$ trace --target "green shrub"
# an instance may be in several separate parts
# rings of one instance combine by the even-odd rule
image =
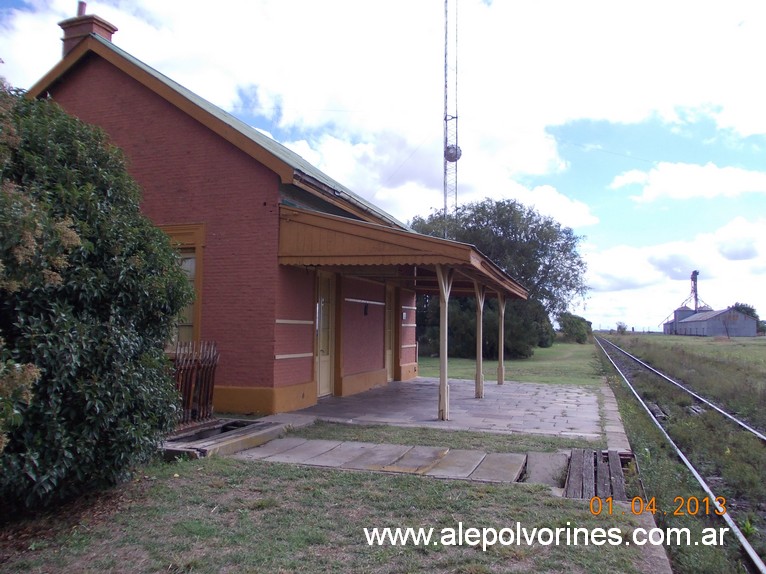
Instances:
[[[592,327],[590,322],[579,316],[567,312],[563,312],[558,316],[558,320],[563,337],[565,341],[576,342],[582,344],[586,343],[590,335],[592,335]]]
[[[2,396],[12,416],[5,418],[8,442],[0,457],[0,501],[7,507],[35,507],[66,499],[88,489],[114,484],[127,476],[132,467],[153,453],[162,435],[174,426],[178,399],[162,347],[170,337],[175,317],[192,295],[167,237],[139,213],[140,190],[126,172],[124,159],[102,132],[71,117],[50,101],[32,101],[4,88],[0,90],[0,199],[0,337],[4,344],[0,348],[7,374],[21,364],[35,370],[30,393]]]

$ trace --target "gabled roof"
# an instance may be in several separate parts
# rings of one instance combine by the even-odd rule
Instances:
[[[701,321],[705,321],[730,312],[741,313],[739,314],[746,315],[735,309],[725,309],[723,310],[712,310],[699,312],[678,322],[680,323],[695,322]]]
[[[366,220],[401,229],[409,229],[406,225],[325,174],[296,153],[169,78],[98,35],[90,34],[64,57],[61,61],[28,91],[28,97],[40,97],[84,57],[91,53],[97,54],[169,102],[190,115],[219,135],[278,174],[283,183],[296,185]]]
[[[78,44],[50,71],[28,91],[28,97],[34,98],[42,96],[84,58],[94,54],[104,59],[277,174],[282,183],[299,187],[361,220],[335,216],[280,205],[279,263],[287,265],[332,266],[348,269],[374,269],[373,274],[385,269],[386,279],[393,277],[413,289],[423,292],[436,290],[435,265],[445,265],[457,271],[453,292],[467,294],[473,292],[475,282],[497,292],[516,298],[527,299],[527,290],[471,245],[419,234],[328,176],[294,152],[157,71],[98,35],[90,34]],[[417,267],[419,275],[400,273],[396,266]]]

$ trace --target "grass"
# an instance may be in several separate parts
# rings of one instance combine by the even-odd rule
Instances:
[[[384,425],[368,425],[331,423],[319,421],[313,425],[292,431],[290,435],[310,439],[320,439],[428,446],[481,450],[488,452],[511,452],[524,453],[532,451],[539,452],[555,452],[561,449],[582,448],[597,449],[605,447],[605,440],[597,441],[574,438],[563,438],[520,433],[500,434],[466,431],[448,431],[415,427],[400,427]]]
[[[626,538],[637,523],[630,514],[592,516],[587,503],[552,497],[545,486],[522,484],[492,484],[439,480],[421,476],[344,471],[213,457],[209,459],[153,464],[141,469],[137,479],[112,490],[35,518],[0,525],[0,571],[60,574],[71,572],[153,573],[274,572],[446,572],[462,574],[482,574],[506,572],[627,572],[648,571],[643,550],[634,546],[496,545],[485,552],[472,546],[367,546],[364,527],[413,527],[456,528],[459,522],[468,527],[512,528],[517,523],[527,528],[618,528]],[[303,431],[313,438],[328,437],[513,452],[582,446],[577,439],[404,428],[321,423]],[[533,360],[508,362],[508,379],[551,383],[597,385],[602,375],[591,346],[557,344],[551,350],[538,350]],[[700,564],[720,564],[705,556]]]
[[[35,536],[32,524],[28,538],[15,538],[16,550],[10,553],[6,538],[0,546],[0,569],[8,572],[57,573],[250,572],[450,572],[468,574],[503,572],[635,572],[642,558],[636,546],[497,545],[485,551],[471,546],[367,546],[363,527],[425,526],[437,529],[464,526],[510,528],[518,521],[525,528],[620,528],[625,536],[636,526],[631,516],[593,516],[584,503],[551,497],[546,487],[520,484],[496,485],[431,479],[426,477],[337,471],[279,464],[214,458],[145,467],[141,478],[116,489],[117,508],[99,521],[85,507],[74,524],[66,512],[47,540]]]
[[[610,382],[620,407],[621,416],[640,470],[646,496],[655,498],[659,512],[655,517],[659,527],[689,527],[692,531],[711,526],[726,527],[722,519],[700,513],[696,516],[674,516],[672,510],[678,506],[676,497],[686,500],[692,497],[702,500],[706,495],[688,470],[680,461],[621,379],[610,376]],[[750,467],[736,463],[733,452],[737,450],[733,441],[734,432],[718,420],[712,421],[708,415],[686,418],[677,409],[672,411],[669,420],[668,431],[711,483],[734,475],[741,483],[753,475]],[[675,572],[745,572],[739,548],[733,536],[728,534],[726,547],[686,546],[667,547]],[[688,347],[682,351],[678,342],[673,342],[653,356],[653,365],[667,372],[669,366],[685,362],[679,357],[688,352]],[[648,393],[647,400],[658,401],[665,409],[672,405],[672,396],[680,392],[670,385],[652,388],[638,378],[636,386]],[[730,511],[735,504],[734,492],[722,491],[719,483],[712,485],[717,494],[726,494]],[[737,375],[725,370],[719,374],[719,380],[726,380],[728,385],[737,385]],[[745,453],[755,460],[756,451],[762,448],[760,444],[750,444]],[[752,486],[762,485],[763,467],[758,478],[757,471]],[[752,544],[757,547],[761,543],[758,532],[753,532]],[[616,342],[624,347],[625,337]],[[713,460],[718,467],[710,466]]]
[[[564,343],[558,342],[549,348],[538,348],[530,359],[504,361],[506,380],[541,383],[568,384],[590,386],[601,384],[601,371],[593,346],[589,344]],[[475,363],[473,359],[450,358],[448,364],[449,378],[474,380],[475,376]],[[426,377],[439,377],[439,357],[419,357],[419,375]],[[496,381],[498,360],[483,360],[483,373],[486,381]]]
[[[686,384],[696,392],[760,429],[766,431],[766,337],[733,339],[702,337],[690,337],[655,335],[611,337],[614,342],[679,381]]]

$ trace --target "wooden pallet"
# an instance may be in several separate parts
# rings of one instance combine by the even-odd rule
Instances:
[[[619,452],[611,450],[605,453],[588,449],[573,449],[570,458],[569,469],[565,486],[565,497],[591,500],[595,495],[602,498],[611,497],[615,500],[627,501],[624,476]]]

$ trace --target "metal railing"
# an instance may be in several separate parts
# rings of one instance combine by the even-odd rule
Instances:
[[[176,385],[182,400],[182,409],[179,424],[203,421],[213,417],[213,392],[215,384],[215,373],[220,355],[215,342],[210,341],[178,343],[173,361]]]

